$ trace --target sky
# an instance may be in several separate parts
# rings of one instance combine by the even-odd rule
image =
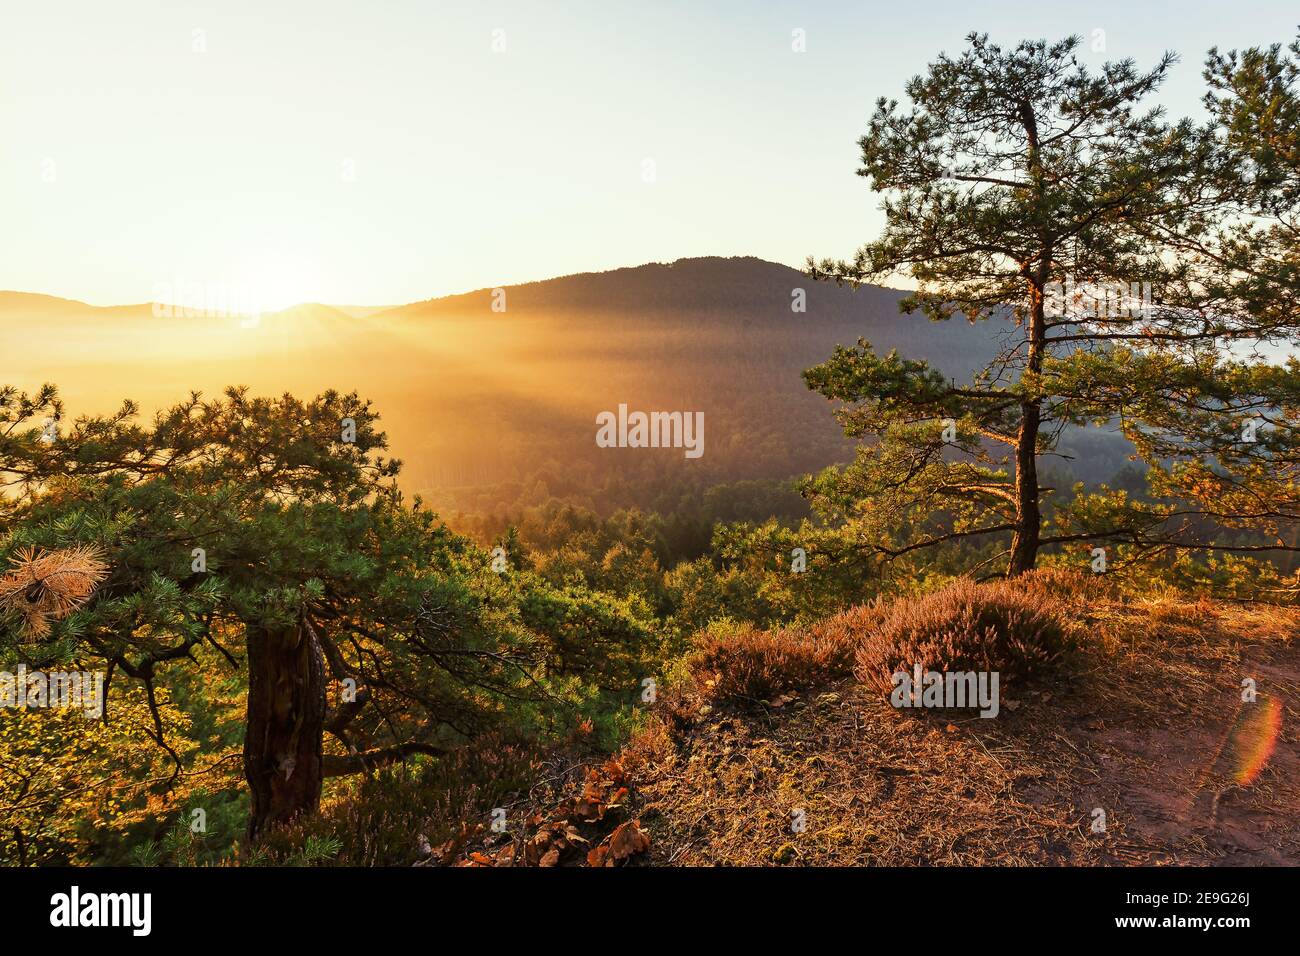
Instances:
[[[1144,67],[1169,48],[1183,55],[1160,99],[1175,116],[1199,112],[1204,51],[1293,40],[1300,17],[1292,0],[1263,2],[886,2],[433,2],[429,0],[223,0],[211,3],[80,0],[0,1],[0,287],[110,304],[149,301],[188,285],[234,290],[266,309],[301,302],[393,304],[560,275],[704,255],[753,255],[799,267],[807,256],[847,256],[881,227],[878,200],[856,172],[861,137],[877,96],[893,96],[940,51],[957,52],[972,29],[1003,43],[1080,34],[1085,63],[1133,57]]]

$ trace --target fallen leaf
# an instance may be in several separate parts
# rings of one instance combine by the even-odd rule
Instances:
[[[632,820],[618,826],[612,833],[609,839],[609,854],[615,860],[623,860],[637,853],[643,852],[650,846],[649,837],[640,830],[638,820]]]

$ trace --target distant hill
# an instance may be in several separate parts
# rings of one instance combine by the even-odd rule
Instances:
[[[25,316],[57,317],[64,319],[98,319],[113,318],[152,319],[169,310],[178,316],[183,310],[183,306],[159,305],[153,302],[120,305],[98,306],[75,300],[35,293],[0,291],[0,317],[15,319]],[[278,312],[269,313],[267,317],[292,316],[344,319],[366,316],[389,309],[392,307],[333,306],[316,303],[303,303]]]
[[[0,290],[0,314],[19,313],[29,315],[61,315],[84,314],[100,310],[100,308],[80,301],[36,293]]]
[[[104,410],[131,396],[150,409],[179,400],[195,387],[209,393],[236,382],[263,393],[357,390],[381,410],[394,453],[406,462],[405,483],[441,508],[482,513],[558,497],[605,511],[626,505],[673,510],[681,500],[715,484],[804,474],[851,455],[826,401],[806,389],[799,373],[829,356],[834,347],[864,337],[878,349],[927,359],[951,377],[963,378],[996,352],[1001,331],[993,323],[935,322],[897,312],[902,292],[877,287],[847,288],[816,282],[786,266],[747,257],[687,259],[504,287],[504,311],[494,311],[495,290],[485,289],[378,311],[308,304],[248,322],[235,317],[154,317],[152,305],[102,308],[47,296],[0,292],[0,381],[31,388],[46,380],[58,382],[72,410]],[[704,412],[704,455],[689,461],[681,449],[599,448],[595,443],[597,415],[624,404],[632,411]],[[1108,477],[1117,467],[1115,455],[1088,455],[1092,477]],[[807,312],[793,312],[790,304],[801,288]]]
[[[694,329],[703,338],[725,329],[759,336],[753,344],[738,341],[733,348],[740,354],[757,353],[759,345],[784,344],[782,352],[790,366],[823,360],[835,343],[849,344],[863,335],[879,350],[897,348],[915,357],[925,357],[950,374],[964,375],[995,351],[995,329],[987,323],[973,326],[962,320],[938,323],[900,314],[897,305],[906,293],[868,285],[855,290],[815,281],[796,269],[752,257],[703,257],[570,276],[506,287],[506,314],[491,312],[493,289],[421,301],[379,313],[377,317],[415,321],[485,313],[506,321],[557,315],[601,322],[617,317],[627,333],[673,327],[694,328],[698,317],[710,317],[706,327]],[[792,299],[796,288],[805,291],[806,313],[792,312]]]

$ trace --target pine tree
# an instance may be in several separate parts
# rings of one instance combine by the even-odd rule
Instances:
[[[0,582],[0,646],[10,636],[36,667],[76,660],[107,668],[105,719],[112,719],[115,681],[138,681],[147,693],[155,742],[172,756],[176,774],[186,768],[165,734],[158,695],[170,668],[188,666],[204,648],[249,674],[243,762],[250,793],[249,836],[258,841],[275,827],[315,811],[326,776],[362,772],[414,754],[434,754],[509,720],[522,724],[552,696],[542,682],[543,634],[524,626],[509,583],[489,569],[490,555],[448,531],[429,511],[407,505],[393,483],[399,464],[382,456],[386,441],[368,402],[332,391],[311,400],[253,398],[239,388],[212,402],[193,397],[140,426],[130,402],[115,416],[80,418],[47,441],[41,418],[63,414],[54,388],[29,396],[10,388],[0,390],[0,478],[10,489],[0,516],[0,556],[10,555],[13,568]],[[39,612],[12,605],[40,585]],[[73,567],[81,577],[58,581],[55,595],[50,576]],[[333,755],[323,747],[326,733],[338,741]]]
[[[1079,40],[1023,42],[1008,51],[973,34],[959,57],[941,56],[906,86],[910,109],[881,98],[863,139],[861,174],[883,195],[884,232],[849,261],[808,261],[812,276],[846,283],[904,276],[916,285],[899,308],[936,320],[998,321],[1003,328],[1002,351],[968,383],[951,382],[924,361],[876,354],[864,340],[804,374],[809,386],[838,403],[846,434],[864,440],[853,464],[818,475],[806,488],[820,509],[855,524],[863,547],[888,558],[958,539],[991,537],[1006,544],[1008,576],[1033,569],[1044,546],[1123,543],[1134,557],[1205,548],[1251,551],[1286,546],[1284,524],[1294,518],[1292,476],[1278,488],[1258,483],[1262,471],[1294,454],[1299,369],[1265,361],[1250,350],[1295,338],[1295,269],[1274,261],[1280,236],[1258,225],[1271,206],[1294,222],[1296,193],[1274,187],[1280,152],[1261,144],[1262,128],[1228,105],[1211,125],[1166,121],[1161,108],[1142,105],[1159,87],[1175,58],[1168,53],[1147,73],[1125,60],[1090,72],[1075,56]],[[1053,489],[1039,482],[1040,458],[1057,453],[1067,427],[1116,424],[1153,471],[1153,497],[1141,500],[1104,488],[1050,508]],[[1175,498],[1209,474],[1242,493],[1212,507]],[[1239,161],[1243,150],[1257,150],[1272,180],[1249,183]],[[1224,532],[1255,534],[1246,543],[1228,543]],[[1270,502],[1246,501],[1257,492]]]

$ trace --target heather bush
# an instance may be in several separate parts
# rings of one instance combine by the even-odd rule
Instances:
[[[1076,604],[1118,600],[1122,593],[1118,576],[1114,574],[1098,574],[1078,567],[1077,562],[1073,565],[1049,564],[1016,579],[1016,586],[1027,593]],[[1075,556],[1055,556],[1060,560],[1075,560]]]
[[[856,645],[855,676],[870,686],[888,693],[893,673],[902,670],[910,672],[918,662],[925,671],[997,671],[1004,686],[1056,662],[1070,643],[1060,601],[1030,576],[980,585],[963,577],[939,591],[917,597],[902,598],[884,607],[866,639]]]
[[[689,667],[710,699],[717,701],[749,701],[768,700],[782,693],[816,686],[852,675],[854,632],[846,627],[835,628],[823,624],[810,629],[787,629],[767,631],[748,628],[706,631],[696,651],[689,660]]]

